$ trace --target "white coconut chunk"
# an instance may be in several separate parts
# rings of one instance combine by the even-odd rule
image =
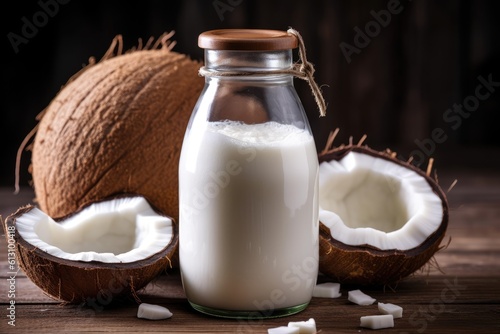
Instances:
[[[147,258],[159,252],[169,244],[174,235],[172,220],[155,212],[143,197],[137,196],[116,199],[93,204],[74,215],[59,223],[56,222],[39,209],[35,208],[16,219],[16,228],[25,241],[56,257],[74,261],[96,261],[106,263],[129,263]]]
[[[386,315],[388,314],[393,316],[393,318],[402,318],[403,311],[403,307],[394,304],[388,303],[380,303],[379,301],[378,305],[378,309],[381,313]]]
[[[340,284],[338,283],[326,282],[328,283],[321,283],[316,285],[313,290],[313,297],[326,298],[337,298],[341,296],[340,289]]]
[[[374,329],[378,329],[389,328],[394,327],[394,319],[392,315],[374,315],[372,316],[364,316],[360,317],[360,326],[366,328]]]
[[[352,290],[348,292],[348,300],[356,304],[361,305],[370,305],[372,304],[377,300],[367,295],[360,290]]]
[[[345,244],[355,246],[367,244],[383,250],[397,249],[406,250],[417,247],[439,228],[443,218],[442,201],[433,191],[431,187],[424,177],[416,172],[391,161],[366,154],[351,151],[339,161],[326,161],[321,163],[319,169],[319,217],[321,222],[329,228],[333,238]]]
[[[171,318],[173,314],[166,308],[162,306],[158,305],[149,304],[145,303],[141,303],[138,308],[137,317],[140,318],[152,320],[159,320]]]
[[[294,327],[280,326],[281,327],[269,328],[268,330],[268,334],[299,334],[300,332],[299,328],[298,327]]]
[[[312,334],[316,333],[316,324],[314,319],[310,318],[309,320],[305,321],[294,322],[290,322],[288,323],[288,327],[292,327],[300,329],[299,330],[298,334]]]

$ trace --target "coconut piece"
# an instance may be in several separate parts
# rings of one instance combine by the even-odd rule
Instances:
[[[158,305],[149,304],[145,303],[141,303],[138,308],[138,310],[137,317],[140,318],[152,320],[161,320],[170,318],[173,314],[166,308],[162,306]]]
[[[298,334],[300,333],[300,329],[297,327],[280,326],[280,327],[273,328],[269,328],[268,330],[268,334]]]
[[[404,161],[398,160],[395,153],[389,151],[378,152],[360,144],[356,145],[348,145],[333,149],[329,147],[319,155],[319,184],[320,254],[319,267],[320,271],[341,283],[367,285],[381,285],[394,283],[411,274],[423,266],[439,249],[448,224],[448,205],[445,194],[435,180],[418,168]],[[328,146],[331,146],[333,140],[329,139]]]
[[[337,298],[341,296],[340,289],[340,284],[338,283],[326,282],[328,283],[321,283],[316,285],[313,290],[313,297],[326,298]]]
[[[29,278],[48,295],[56,299],[68,302],[88,302],[94,300],[105,300],[107,305],[116,297],[129,295],[142,288],[169,266],[178,241],[178,230],[172,219],[157,213],[143,197],[139,196],[113,198],[92,204],[66,218],[54,221],[42,211],[30,205],[20,209],[14,214],[8,217],[5,223],[8,230],[13,230],[19,264]]]
[[[370,305],[372,304],[377,300],[367,295],[360,290],[359,289],[357,290],[352,290],[348,292],[348,300],[356,304],[361,305]]]
[[[305,321],[293,322],[289,322],[287,327],[291,327],[298,328],[300,334],[312,334],[316,333],[316,324],[314,319],[310,318],[309,320]]]
[[[403,311],[403,307],[394,304],[388,303],[380,303],[379,301],[378,306],[378,310],[383,314],[389,314],[393,316],[393,318],[402,318]]]
[[[373,329],[377,329],[390,328],[394,327],[394,319],[392,315],[373,315],[371,316],[364,316],[360,317],[360,327],[363,327]]]

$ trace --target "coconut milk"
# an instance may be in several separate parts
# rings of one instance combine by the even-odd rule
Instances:
[[[267,312],[308,303],[311,298],[317,275],[318,245],[318,160],[313,137],[306,131],[291,125],[284,125],[273,122],[251,125],[226,121],[199,124],[193,123],[188,137],[183,146],[179,167],[180,197],[180,263],[184,289],[190,302],[201,306],[224,310],[263,311]]]

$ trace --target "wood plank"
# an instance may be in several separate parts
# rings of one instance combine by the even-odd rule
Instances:
[[[223,332],[243,333],[252,332],[266,333],[267,328],[285,325],[290,321],[299,321],[314,318],[319,329],[326,333],[335,332],[353,332],[359,330],[359,316],[378,314],[376,305],[364,306],[355,305],[347,301],[347,290],[355,287],[342,287],[342,297],[335,299],[314,298],[308,308],[300,314],[284,318],[261,320],[230,320],[205,316],[191,309],[186,300],[180,296],[172,296],[144,293],[139,295],[143,301],[160,304],[169,308],[175,314],[171,319],[157,322],[136,319],[137,305],[132,301],[124,302],[101,309],[100,307],[83,307],[75,305],[41,304],[25,304],[20,302],[16,304],[16,330],[25,330],[36,327],[39,332],[70,331],[83,331],[93,328],[102,331],[120,332],[161,331],[218,333]],[[395,328],[383,332],[417,332],[424,329],[426,333],[442,333],[444,328],[449,332],[461,333],[474,330],[486,333],[500,329],[500,323],[498,319],[500,298],[500,277],[485,279],[471,277],[431,276],[426,278],[416,277],[399,285],[395,291],[376,288],[367,288],[362,290],[382,302],[389,302],[401,305],[404,309],[404,318],[395,320]],[[162,284],[169,280],[164,278],[156,287],[162,289]]]
[[[361,311],[354,305],[345,306],[313,301],[310,308],[300,314],[284,318],[260,320],[237,320],[213,318],[193,312],[185,302],[169,302],[163,305],[168,307],[174,314],[171,319],[159,321],[149,321],[136,318],[137,307],[132,305],[124,305],[117,308],[94,314],[83,311],[75,307],[62,313],[60,307],[52,305],[42,307],[31,305],[24,307],[20,306],[18,310],[15,331],[12,327],[12,332],[35,330],[38,333],[71,332],[88,332],[90,328],[94,332],[111,332],[128,333],[147,332],[192,333],[267,333],[267,329],[280,326],[286,326],[289,321],[303,321],[313,317],[321,333],[338,333],[371,332],[358,326],[360,316],[377,314],[376,310],[372,308]],[[440,306],[436,304],[435,309],[414,307],[403,305],[408,314],[408,318],[396,319],[394,328],[384,329],[382,333],[475,333],[498,333],[500,328],[497,320],[498,310],[481,307],[477,305],[467,305],[457,304]],[[321,314],[314,313],[313,307],[322,305],[330,310]],[[7,325],[3,324],[0,329],[8,330]]]
[[[459,280],[465,279],[469,285],[475,287],[473,291],[476,298],[487,298],[496,292],[499,299],[500,297],[500,287],[495,286],[499,280],[500,274],[494,275],[486,275],[477,271],[469,271],[468,274],[456,275],[447,275],[432,272],[428,273],[424,272],[418,272],[412,276],[393,286],[389,286],[384,289],[387,291],[392,291],[413,297],[426,292],[426,289],[431,289],[429,293],[435,293],[434,289],[438,289],[440,284],[444,284],[452,278]],[[177,271],[172,273],[161,275],[137,293],[140,297],[150,299],[155,298],[159,300],[163,298],[185,298],[181,283],[180,275]],[[16,277],[16,300],[20,303],[59,303],[48,297],[26,277]],[[0,291],[8,291],[8,284],[6,279],[0,280]],[[6,294],[0,296],[0,303],[6,304],[9,300]],[[321,275],[318,278],[318,282],[332,281],[328,277]],[[360,287],[362,288],[377,292],[383,289],[378,287]],[[475,276],[468,276],[473,272]],[[430,288],[425,286],[430,284]]]
[[[474,328],[472,320],[476,317],[484,328],[497,328],[500,324],[498,316],[500,311],[500,275],[488,277],[437,275],[416,275],[391,288],[348,286],[341,286],[342,297],[337,299],[326,299],[314,298],[309,308],[298,315],[282,319],[266,320],[261,323],[251,322],[248,329],[261,329],[265,333],[265,328],[285,324],[289,321],[307,320],[311,316],[318,322],[318,329],[323,323],[323,330],[357,329],[357,323],[362,315],[378,314],[375,305],[360,307],[347,301],[347,291],[359,288],[379,301],[392,303],[403,306],[405,311],[405,318],[396,321],[396,330],[414,332],[427,324],[426,332],[437,333],[444,328],[440,325],[453,324],[451,328],[459,330]],[[136,306],[132,301],[121,305],[102,305],[98,303],[92,307],[84,307],[76,305],[64,305],[47,297],[25,277],[16,281],[16,320],[16,329],[23,329],[23,322],[29,319],[26,326],[35,326],[49,332],[63,327],[64,331],[82,331],[92,324],[92,328],[110,331],[140,331],[143,321],[135,318]],[[164,305],[174,312],[174,320],[167,322],[147,322],[147,331],[161,331],[163,324],[168,326],[169,330],[182,331],[188,321],[190,330],[202,330],[203,326],[217,332],[216,326],[231,331],[241,329],[241,322],[206,317],[192,310],[185,299],[179,273],[174,272],[169,275],[163,275],[138,293],[139,298],[144,302]],[[456,317],[467,317],[468,322],[459,326],[452,320]],[[2,280],[0,290],[7,291],[6,283]],[[2,294],[0,302],[5,305],[9,302]],[[72,327],[62,324],[71,318]],[[328,281],[328,277],[320,276],[320,282]],[[197,327],[198,320],[205,325]],[[52,320],[47,323],[47,317]]]

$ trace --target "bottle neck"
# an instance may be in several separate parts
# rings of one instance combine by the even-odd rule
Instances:
[[[292,50],[255,51],[215,50],[205,49],[205,67],[210,70],[224,72],[247,72],[264,71],[285,70],[291,68],[293,60]],[[279,74],[281,77],[283,74]]]

